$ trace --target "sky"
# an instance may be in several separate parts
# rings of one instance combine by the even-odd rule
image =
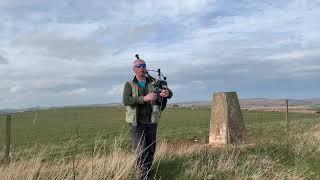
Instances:
[[[176,102],[203,100],[211,100],[213,93],[219,92],[236,91],[240,98],[313,98],[320,97],[320,58],[320,0],[279,1],[265,0],[210,0],[167,0],[157,1],[143,0],[135,1],[127,0],[107,1],[93,0],[89,1],[81,0],[0,0],[0,108],[21,108],[37,106],[60,106],[122,102],[122,94],[124,83],[133,78],[132,62],[136,53],[145,60],[149,69],[160,69],[167,78],[169,86],[175,96],[169,101]]]

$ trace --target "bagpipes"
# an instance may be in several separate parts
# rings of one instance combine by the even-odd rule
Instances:
[[[165,108],[167,104],[167,98],[165,97],[160,96],[161,91],[167,89],[168,89],[168,87],[167,78],[162,74],[160,69],[154,70],[150,69],[146,69],[146,73],[145,71],[146,76],[150,79],[154,89],[153,93],[156,93],[157,97],[157,99],[153,102],[152,103],[153,107],[153,111],[163,111]],[[158,78],[155,78],[150,75],[149,72],[157,72],[158,76]],[[141,60],[138,54],[135,55],[135,56],[137,60]]]

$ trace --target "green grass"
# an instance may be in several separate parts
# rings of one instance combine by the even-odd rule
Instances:
[[[112,139],[122,134],[129,134],[129,126],[125,123],[124,108],[106,108],[100,107],[98,108],[71,108],[44,110],[38,112],[36,122],[34,125],[35,112],[19,113],[12,116],[12,145],[17,148],[20,146],[39,144],[48,144],[61,145],[69,141],[72,136],[77,132],[84,147],[92,142],[92,139],[99,135],[104,139]],[[192,140],[196,139],[204,141],[208,139],[210,116],[210,108],[201,108],[197,110],[185,109],[169,109],[162,113],[161,121],[159,125],[158,136],[160,139],[177,140]],[[243,112],[245,125],[248,131],[248,135],[254,137],[282,137],[284,134],[285,114],[280,112]],[[290,124],[303,123],[306,129],[315,123],[315,116],[312,114],[304,114],[294,113],[290,115]],[[1,116],[1,139],[4,140],[5,117]],[[0,147],[4,147],[4,141],[0,141]]]
[[[108,139],[113,140],[114,137],[117,137],[121,134],[128,134],[129,130],[128,125],[125,123],[124,108],[66,108],[65,109],[49,110],[45,110],[38,112],[36,122],[34,125],[35,112],[29,112],[16,114],[12,116],[12,145],[15,147],[30,145],[31,146],[36,143],[42,144],[61,145],[69,141],[76,131],[78,131],[78,135],[84,145],[91,144],[92,139],[99,135],[104,139]],[[205,139],[208,133],[209,122],[210,118],[210,110],[206,109],[195,111],[187,109],[183,109],[181,110],[169,110],[163,113],[158,133],[160,140],[161,138],[180,139],[182,137],[187,140],[188,139],[199,138]],[[4,116],[2,116],[1,127],[1,134],[3,140],[5,125]],[[3,147],[3,142],[2,140],[0,146]]]
[[[68,142],[77,130],[83,144],[88,144],[99,134],[106,139],[118,136],[122,127],[126,127],[123,121],[124,117],[124,113],[123,109],[105,108],[64,108],[66,109],[48,110],[39,111],[35,124],[34,125],[35,112],[18,113],[12,116],[12,143],[14,147],[29,145],[31,146],[36,143],[40,144],[61,145]],[[4,125],[4,121],[2,121],[1,132],[3,132]]]

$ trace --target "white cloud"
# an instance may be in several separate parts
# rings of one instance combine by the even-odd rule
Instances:
[[[4,57],[0,55],[0,64],[7,64],[8,62],[8,60]]]
[[[124,84],[119,84],[117,85],[112,85],[110,89],[108,90],[107,90],[106,94],[110,96],[118,96],[122,95],[124,86]]]
[[[318,57],[320,56],[320,49],[310,49],[306,50],[298,50],[290,52],[286,52],[273,55],[266,57],[265,56],[265,60],[280,60],[289,61],[300,60],[304,61],[305,60],[309,60],[305,58],[309,58]]]
[[[95,59],[103,54],[105,50],[98,40],[94,39],[89,36],[92,34],[91,30],[82,33],[80,28],[79,30],[69,29],[67,26],[64,31],[60,30],[54,30],[51,27],[50,30],[42,29],[37,29],[37,30],[22,34],[15,39],[12,43],[12,47],[19,49],[24,53],[32,52],[36,54],[46,56],[51,58],[55,57],[67,60],[71,60],[94,61]]]
[[[72,95],[70,96],[79,95],[83,95],[87,93],[88,91],[88,89],[86,88],[77,88],[79,89],[74,89],[70,91],[64,93],[67,95]]]
[[[135,22],[144,24],[147,23],[151,23],[155,21],[160,21],[164,20],[176,22],[180,21],[189,22],[200,16],[205,13],[210,3],[215,1],[199,0],[195,0],[183,1],[179,0],[175,1],[166,0],[160,1],[152,1],[143,0],[139,1],[135,1],[134,3],[129,3],[125,1],[121,1],[115,4],[113,9],[111,10],[117,22],[127,22],[133,25]],[[183,19],[187,17],[189,19]]]
[[[45,2],[41,0],[29,0],[25,1],[11,0],[4,0],[0,1],[0,7],[32,7],[34,4],[43,3],[45,4]]]
[[[23,90],[23,87],[18,85],[11,87],[9,90],[10,93],[16,93]]]

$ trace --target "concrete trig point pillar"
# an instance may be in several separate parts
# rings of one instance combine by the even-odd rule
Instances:
[[[243,118],[238,99],[236,92],[222,92],[213,94],[213,102],[211,112],[210,130],[209,135],[209,145],[220,145],[235,144],[244,143],[245,138],[246,136],[246,132],[243,120]]]

